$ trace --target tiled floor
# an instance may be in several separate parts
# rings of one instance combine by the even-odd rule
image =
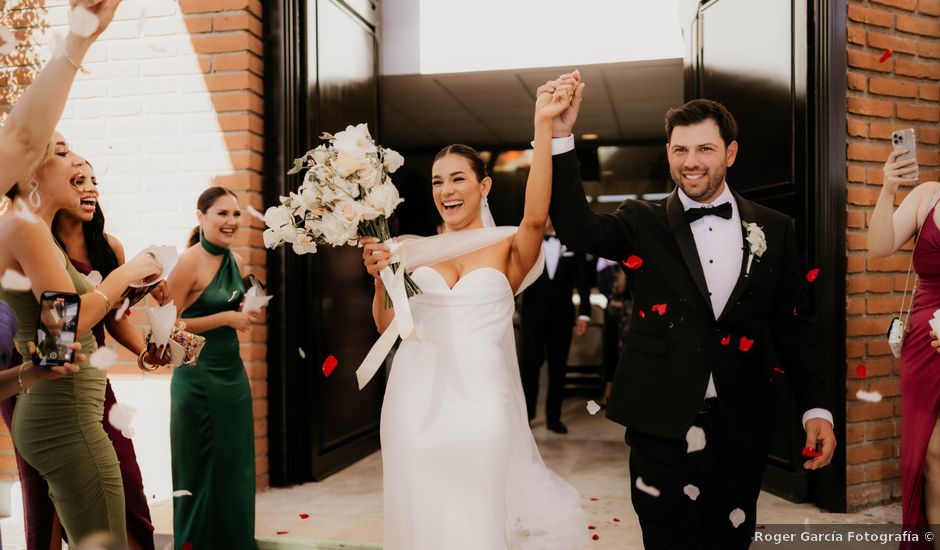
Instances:
[[[270,541],[261,548],[312,548],[311,541],[325,541],[371,543],[377,548],[382,536],[382,484],[381,455],[377,453],[324,481],[283,489],[270,489],[257,496],[257,535],[260,541]],[[595,526],[599,539],[588,546],[592,550],[624,550],[641,549],[640,530],[630,503],[627,470],[628,449],[622,441],[623,429],[601,417],[587,415],[583,399],[566,403],[564,419],[570,429],[569,435],[561,436],[548,432],[541,421],[536,422],[533,429],[546,463],[573,483],[583,496],[589,523]],[[169,402],[168,382],[157,380],[143,382],[139,380],[115,380],[114,385],[119,400],[138,407],[135,440],[148,494],[152,499],[152,511],[161,547],[172,530],[172,507],[170,491],[168,420]],[[758,521],[763,524],[803,524],[808,517],[812,523],[890,523],[899,521],[900,507],[895,504],[852,514],[826,514],[810,505],[794,504],[763,492],[759,500]],[[0,522],[5,550],[23,549],[22,519],[17,487],[13,487],[13,516]],[[306,520],[299,514],[310,514]]]

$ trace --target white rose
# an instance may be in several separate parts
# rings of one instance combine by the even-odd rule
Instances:
[[[404,200],[400,198],[396,187],[386,178],[386,182],[370,190],[365,199],[366,203],[371,207],[381,212],[384,216],[389,217],[397,206]]]
[[[402,155],[391,149],[384,149],[383,160],[386,169],[389,173],[393,173],[404,164],[404,159]]]
[[[317,249],[316,243],[312,237],[308,236],[304,236],[292,245],[294,253],[298,255],[302,255],[310,253],[316,253]]]
[[[332,214],[327,212],[321,220],[318,228],[324,239],[330,244],[334,246],[340,246],[345,244],[356,235],[356,227],[351,228],[347,224]]]
[[[289,225],[278,228],[269,228],[263,232],[263,239],[264,243],[267,248],[275,248],[284,242],[288,242],[292,243],[297,241],[298,237],[297,229],[290,225]]]
[[[767,249],[766,238],[762,229],[755,223],[745,224],[747,232],[747,240],[749,244],[750,253],[755,255],[761,257]]]
[[[333,184],[335,196],[341,199],[355,199],[359,197],[360,193],[358,182],[340,177],[335,177],[333,180]]]
[[[354,227],[358,229],[362,214],[360,206],[358,202],[350,200],[339,200],[334,205],[332,214],[347,225]]]
[[[324,165],[327,161],[331,155],[331,152],[327,149],[325,145],[318,145],[310,154],[316,164],[320,165]]]
[[[341,153],[337,155],[332,164],[332,168],[339,177],[346,178],[366,167],[367,159],[363,156],[359,156],[349,153]]]
[[[359,202],[362,214],[361,220],[365,221],[371,221],[383,215],[384,211],[371,205],[367,200]]]
[[[289,209],[282,206],[272,206],[265,211],[264,218],[265,222],[268,227],[275,229],[277,229],[287,225],[292,225],[293,221],[293,218]]]
[[[316,186],[322,184],[326,184],[331,182],[334,176],[334,171],[328,166],[324,164],[317,164],[310,169],[305,177],[305,183],[308,185],[312,185]]]
[[[345,130],[334,135],[333,146],[336,151],[340,153],[345,153],[361,157],[368,153],[374,152],[377,150],[375,145],[368,130],[367,124],[362,123],[355,126],[347,126]]]
[[[358,181],[360,186],[366,191],[382,183],[383,173],[382,166],[378,163],[377,159],[369,159],[369,161],[365,163],[365,166],[358,172]]]

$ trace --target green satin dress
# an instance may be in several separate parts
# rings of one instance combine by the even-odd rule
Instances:
[[[239,342],[235,328],[224,326],[202,333],[207,341],[196,366],[183,366],[174,370],[171,385],[171,442],[173,489],[190,491],[193,495],[174,498],[174,542],[177,550],[187,543],[194,549],[255,550],[255,467],[252,401],[248,379],[239,351]],[[181,314],[182,318],[195,318],[238,309],[245,289],[232,251],[203,240],[200,244],[213,255],[222,256],[222,263],[215,277],[195,302]]]
[[[87,358],[78,373],[52,381],[40,381],[33,385],[28,393],[19,395],[12,421],[12,438],[17,449],[28,463],[48,482],[50,495],[69,540],[80,541],[92,533],[109,532],[120,546],[127,544],[124,495],[119,462],[113,446],[102,424],[107,379],[105,371],[91,367]],[[31,292],[0,290],[0,295],[15,311],[20,324],[16,338],[21,350],[28,341],[35,341],[40,305]],[[79,295],[90,291],[87,280],[62,255],[67,271]],[[88,358],[97,348],[94,334],[90,331],[80,336],[82,351]]]

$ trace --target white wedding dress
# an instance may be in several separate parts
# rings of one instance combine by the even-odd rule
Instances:
[[[572,550],[584,547],[589,534],[578,491],[544,466],[529,428],[517,362],[512,326],[514,295],[505,274],[493,268],[478,268],[464,274],[451,289],[441,274],[427,265],[414,268],[413,262],[405,262],[423,293],[409,300],[414,329],[398,348],[390,373],[382,411],[381,433],[384,473],[384,550]]]

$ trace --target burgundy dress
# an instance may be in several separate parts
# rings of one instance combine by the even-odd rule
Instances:
[[[120,465],[124,489],[127,528],[129,536],[145,550],[154,550],[153,526],[147,501],[144,493],[142,477],[132,440],[125,437],[107,421],[109,410],[117,402],[109,380],[105,395],[103,425],[115,449]],[[29,550],[45,550],[50,547],[52,524],[55,511],[54,506],[48,495],[48,486],[37,471],[16,452],[17,467],[21,483],[26,527],[26,543]],[[16,398],[14,397],[0,403],[0,411],[8,428],[11,424]],[[103,321],[92,329],[99,347],[105,345],[105,330]],[[81,273],[87,275],[94,269],[87,264],[70,258],[71,263]]]
[[[923,500],[924,482],[924,466],[927,446],[938,417],[940,405],[940,354],[930,346],[930,327],[928,322],[940,307],[940,230],[934,221],[935,204],[925,220],[913,254],[913,267],[919,278],[910,319],[910,328],[904,339],[901,355],[901,394],[903,403],[901,460],[903,525],[907,528],[923,529],[927,524]],[[907,549],[922,548],[933,548],[931,543],[920,545],[912,543],[902,543],[901,548]]]

